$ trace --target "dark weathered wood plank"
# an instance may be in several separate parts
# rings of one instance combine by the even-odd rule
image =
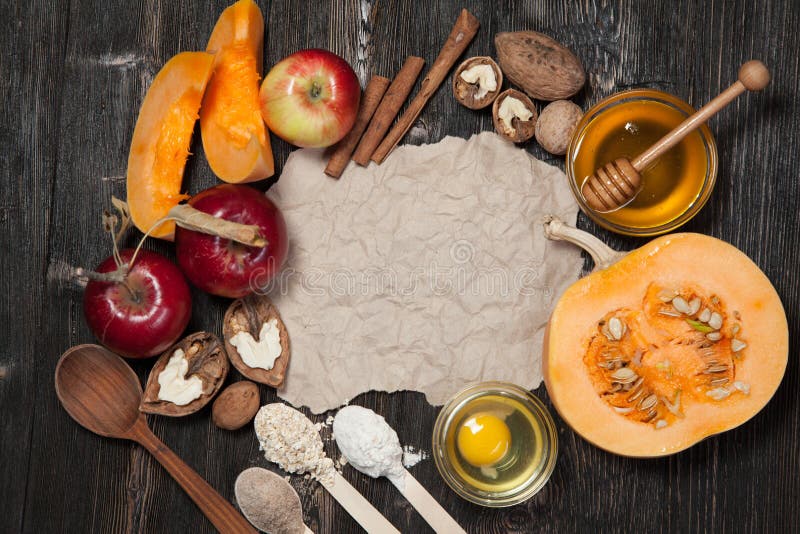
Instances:
[[[77,427],[58,406],[52,387],[52,373],[59,354],[70,345],[92,339],[82,319],[80,294],[57,282],[60,262],[92,266],[108,255],[107,240],[100,234],[99,217],[112,195],[123,196],[127,151],[138,107],[153,76],[168,58],[182,49],[201,49],[226,1],[181,3],[72,0],[55,9],[40,2],[8,6],[2,41],[0,92],[3,107],[0,221],[5,224],[0,261],[2,271],[26,274],[0,277],[3,346],[0,356],[0,403],[4,408],[0,438],[0,494],[2,531],[213,532],[212,528],[163,470],[137,446],[98,438]],[[353,64],[363,83],[372,73],[393,77],[408,54],[421,55],[430,66],[462,6],[480,18],[483,27],[465,55],[494,54],[493,34],[502,30],[534,29],[553,35],[575,50],[588,69],[589,84],[575,99],[585,108],[619,89],[642,86],[663,89],[700,106],[733,80],[740,62],[759,57],[774,69],[774,83],[762,94],[745,96],[711,122],[720,153],[720,176],[710,203],[684,228],[724,238],[746,251],[774,282],[788,312],[792,341],[800,336],[800,271],[794,266],[800,245],[800,185],[795,172],[799,125],[797,95],[800,89],[800,10],[792,0],[711,2],[685,0],[648,2],[527,0],[494,2],[437,0],[431,2],[346,0],[322,2],[260,1],[266,20],[265,61],[268,66],[296,50],[312,46],[330,48]],[[800,446],[798,350],[793,347],[786,379],[770,405],[752,421],[670,458],[644,461],[614,457],[587,444],[556,416],[562,450],[551,482],[529,502],[509,509],[487,510],[464,502],[445,486],[430,459],[410,470],[470,532],[792,531],[800,522]],[[249,428],[228,434],[211,425],[207,411],[179,420],[150,418],[155,433],[231,501],[236,473],[251,465],[267,465]],[[353,400],[384,415],[405,443],[430,451],[430,434],[437,411],[419,393],[371,393]],[[435,142],[447,135],[467,136],[491,128],[490,114],[463,109],[452,98],[447,79],[404,141],[415,144]],[[343,475],[404,532],[428,532],[428,527],[388,482],[368,478],[346,467]],[[292,483],[301,495],[306,523],[317,532],[359,532],[358,527],[318,484],[293,475]],[[196,293],[191,330],[206,329],[218,333],[227,301]],[[186,174],[186,190],[196,192],[216,183],[196,138]],[[581,216],[578,223],[617,248],[633,248],[645,241],[609,234]],[[292,148],[273,137],[278,172]],[[531,154],[563,168],[563,162],[531,144]],[[275,391],[262,387],[262,402],[276,401]],[[172,256],[170,245],[152,242],[148,246]],[[134,367],[143,379],[151,363],[135,362]],[[339,456],[327,431],[326,450],[333,458]],[[543,386],[535,392],[547,400]]]
[[[0,532],[14,532],[20,530],[25,519],[25,499],[33,431],[33,417],[38,405],[48,394],[35,388],[40,365],[37,353],[38,340],[47,335],[47,324],[42,313],[48,241],[48,223],[52,201],[52,186],[57,177],[56,153],[51,140],[57,136],[60,110],[59,85],[67,20],[58,13],[52,13],[47,2],[34,1],[19,4],[4,2],[0,47],[4,52],[0,57],[0,143],[3,147],[0,157],[0,224],[4,228],[0,238],[0,323],[0,404],[2,411],[0,422],[0,498],[3,512],[0,516]]]

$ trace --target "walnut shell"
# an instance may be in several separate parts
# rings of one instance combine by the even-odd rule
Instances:
[[[207,332],[197,332],[186,337],[179,341],[160,356],[149,374],[139,409],[141,412],[174,417],[184,416],[196,412],[205,406],[216,394],[222,387],[229,369],[228,359],[220,341],[215,335]],[[160,388],[158,376],[162,372],[177,349],[182,349],[189,363],[186,378],[196,374],[203,382],[203,391],[200,397],[185,405],[179,406],[171,402],[158,399]]]
[[[539,144],[548,152],[555,155],[565,155],[575,128],[583,115],[581,108],[571,101],[558,100],[549,104],[543,109],[535,126],[535,137]]]
[[[522,143],[531,139],[534,135],[538,114],[534,104],[526,95],[514,89],[508,89],[500,94],[494,102],[492,110],[493,122],[496,131],[502,136],[515,143]],[[499,116],[499,108],[503,101],[508,97],[512,97],[519,100],[524,104],[526,108],[532,112],[532,117],[526,121],[522,121],[515,117],[509,127]]]
[[[228,430],[237,430],[251,421],[255,416],[260,407],[260,397],[258,387],[254,382],[244,380],[230,385],[219,394],[212,405],[212,420],[217,427]]]
[[[509,80],[520,87],[532,98],[548,101],[565,99],[577,93],[585,83],[586,75],[579,59],[568,49],[556,41],[540,33],[532,31],[498,33],[495,37],[495,43],[499,65]]]
[[[501,91],[503,80],[503,74],[496,62],[491,57],[481,56],[477,56],[468,59],[461,63],[455,72],[453,79],[453,89],[454,95],[457,101],[469,109],[481,109],[489,105],[494,101]],[[489,65],[492,69],[497,83],[495,90],[488,92],[478,99],[477,95],[481,89],[478,85],[466,82],[461,76],[462,72],[480,64]]]
[[[225,347],[231,362],[241,374],[253,381],[275,387],[281,386],[284,380],[290,357],[290,348],[288,332],[277,310],[267,297],[253,294],[235,301],[229,306],[224,317],[223,332]],[[262,325],[273,318],[277,320],[280,342],[282,350],[280,355],[276,360],[272,369],[253,368],[246,365],[236,349],[229,341],[233,336],[242,331],[247,331],[257,340]]]

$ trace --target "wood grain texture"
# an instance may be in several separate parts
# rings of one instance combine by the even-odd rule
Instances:
[[[1,532],[214,532],[213,528],[165,472],[137,445],[96,437],[73,423],[57,403],[51,380],[58,356],[69,346],[93,340],[82,318],[80,292],[61,280],[64,263],[93,267],[110,253],[99,219],[112,194],[123,198],[126,157],[138,109],[150,81],[167,59],[181,50],[202,49],[225,2],[82,0],[13,2],[1,0],[3,17],[0,63],[0,135],[4,148],[0,156],[0,219],[5,229],[0,240],[2,346],[0,350],[0,499]],[[494,55],[495,32],[531,29],[553,36],[575,51],[588,72],[587,86],[574,99],[585,108],[617,90],[647,86],[671,92],[699,107],[729,85],[742,61],[757,57],[773,69],[773,81],[760,95],[744,95],[709,122],[720,151],[719,179],[709,204],[683,229],[721,237],[748,253],[774,283],[786,307],[793,342],[800,336],[800,271],[795,264],[800,248],[800,185],[795,164],[799,151],[800,9],[794,0],[749,1],[654,0],[649,2],[528,0],[332,1],[258,0],[266,19],[265,62],[268,66],[301,47],[328,47],[354,65],[363,86],[372,74],[392,77],[408,55],[419,55],[431,65],[462,7],[480,19],[481,29],[463,56]],[[463,501],[444,485],[430,459],[409,470],[469,532],[790,532],[800,525],[800,373],[797,346],[793,343],[785,381],[764,411],[743,426],[668,458],[645,461],[614,457],[586,443],[557,418],[561,450],[552,480],[539,494],[523,505],[499,510],[482,509]],[[266,465],[249,427],[231,433],[214,427],[208,409],[179,420],[150,417],[153,432],[231,502],[235,476],[246,467]],[[435,93],[402,142],[420,144],[492,129],[490,113],[463,109],[445,86]],[[428,451],[436,411],[418,393],[369,393],[352,400],[384,415],[405,443]],[[317,533],[359,533],[358,527],[318,484],[293,476],[292,483],[301,496],[306,524]],[[372,480],[345,467],[343,475],[404,532],[430,532],[424,522],[387,480]],[[208,330],[219,335],[227,301],[195,292],[191,331]],[[192,194],[217,183],[195,138],[185,188]],[[645,241],[609,234],[581,216],[578,224],[616,248],[633,249]],[[277,176],[291,147],[273,137]],[[563,168],[563,161],[531,143],[526,148],[536,157]],[[152,242],[146,247],[174,256],[169,244]],[[326,451],[338,458],[329,430],[324,431]],[[261,385],[262,402],[275,401],[275,391]],[[132,364],[143,381],[151,361]],[[535,394],[547,400],[543,386]]]

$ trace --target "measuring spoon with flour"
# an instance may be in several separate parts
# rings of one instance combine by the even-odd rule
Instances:
[[[297,410],[281,403],[273,403],[261,406],[254,420],[255,429],[261,448],[267,460],[276,463],[285,471],[299,474],[306,473],[320,482],[335,500],[369,533],[401,533],[335,470],[332,459],[326,457],[318,429],[307,417]]]
[[[342,408],[334,418],[333,431],[339,449],[354,468],[374,478],[384,476],[390,480],[426,521],[438,533],[466,533],[448,513],[404,467],[402,461],[403,451],[397,434],[388,424],[383,417],[364,407],[352,405]]]

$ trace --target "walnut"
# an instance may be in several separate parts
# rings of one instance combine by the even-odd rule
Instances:
[[[555,155],[564,155],[567,149],[576,126],[584,114],[580,107],[569,101],[559,100],[549,104],[543,109],[535,126],[535,135],[538,142],[545,150]]]
[[[215,335],[207,332],[197,332],[186,337],[178,342],[161,355],[153,367],[148,377],[139,409],[141,412],[174,417],[188,415],[201,409],[211,400],[222,387],[229,369],[229,363],[221,342]],[[160,385],[158,378],[178,349],[183,352],[183,357],[189,362],[185,378],[198,377],[202,383],[202,390],[199,397],[184,405],[180,405],[159,398]]]
[[[467,108],[474,109],[481,109],[491,104],[499,94],[503,83],[503,75],[497,63],[491,57],[477,56],[465,60],[457,69],[453,78],[453,90],[456,100]]]
[[[493,105],[493,121],[496,131],[502,136],[515,143],[522,143],[530,139],[534,136],[536,122],[538,115],[534,104],[525,94],[513,89],[508,89],[498,96]]]

